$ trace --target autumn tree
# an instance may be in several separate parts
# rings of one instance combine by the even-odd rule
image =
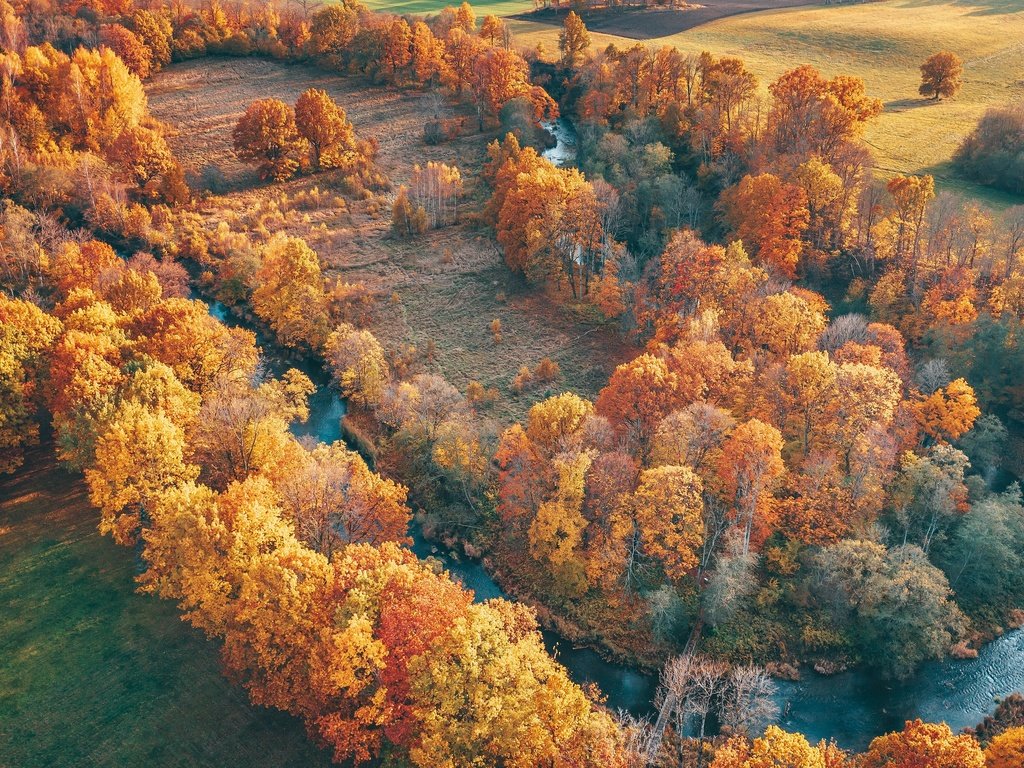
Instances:
[[[379,403],[390,378],[390,372],[382,347],[374,335],[368,330],[355,328],[343,323],[328,337],[324,349],[326,359],[336,382],[345,396],[360,405],[371,406]]]
[[[963,62],[955,53],[948,51],[940,51],[930,56],[920,67],[922,79],[918,92],[923,96],[929,96],[936,101],[941,97],[952,97],[962,88],[963,70]]]
[[[690,468],[683,466],[663,466],[642,472],[632,499],[634,513],[647,553],[662,563],[666,575],[673,581],[679,581],[698,564],[697,552],[703,541],[703,504],[701,496],[703,488],[701,480]]]
[[[919,719],[906,722],[904,729],[875,738],[862,758],[861,765],[866,768],[985,768],[985,756],[975,740],[969,735],[954,735],[947,724],[924,723]]]
[[[185,462],[185,438],[181,428],[160,411],[153,411],[135,402],[129,402],[111,416],[107,429],[99,436],[96,446],[94,467],[85,470],[91,502],[100,508],[102,516],[100,528],[102,533],[110,533],[118,543],[134,543],[145,521],[147,510],[161,493],[180,483],[196,479],[198,468]]]
[[[280,341],[287,346],[320,348],[326,336],[328,325],[323,280],[318,256],[301,238],[291,237],[279,233],[269,240],[263,250],[261,264],[254,277],[255,285],[252,296],[253,309],[259,317],[269,324]]]
[[[786,732],[771,724],[762,736],[751,741],[742,735],[731,738],[717,750],[709,768],[768,768],[774,766],[786,766],[786,768],[842,768],[838,763],[826,764],[823,752],[825,745],[812,746],[802,734]]]
[[[662,359],[649,354],[644,354],[627,363],[618,366],[611,376],[608,384],[600,391],[596,403],[597,412],[607,417],[618,431],[632,440],[642,454],[646,454],[650,442],[658,425],[667,414],[684,404],[679,379]]]
[[[985,768],[1013,768],[1024,764],[1024,728],[1018,727],[1008,729],[993,739],[985,749]]]
[[[301,136],[308,142],[312,156],[311,164],[314,169],[352,168],[356,162],[359,150],[354,130],[344,111],[325,91],[311,88],[301,94],[295,104],[294,122]]]
[[[577,61],[584,57],[591,44],[590,35],[582,20],[574,11],[570,11],[564,20],[562,29],[559,33],[558,42],[562,66],[571,68],[576,65]]]
[[[788,277],[794,277],[802,250],[801,238],[809,223],[806,192],[798,186],[784,182],[769,172],[755,176],[745,176],[737,186],[723,193],[720,204],[735,236],[751,247],[753,253],[763,265],[773,268]]]
[[[306,144],[296,125],[294,109],[278,99],[267,98],[254,101],[239,120],[232,133],[234,151],[242,161],[258,164],[261,178],[283,181],[291,177],[299,169]]]
[[[746,554],[750,550],[755,524],[764,525],[772,515],[773,500],[770,492],[785,470],[781,455],[783,440],[777,428],[756,419],[752,419],[734,428],[723,444],[718,466],[718,473],[723,481],[729,502],[734,506],[736,521],[742,533],[742,553]]]
[[[47,360],[60,332],[61,323],[29,302],[0,296],[0,473],[14,471],[22,464],[24,448],[38,442],[39,428],[35,418],[37,408],[42,398],[40,388],[44,381]]]
[[[405,504],[406,488],[392,481],[382,478],[369,470],[362,458],[339,443],[330,445],[322,444],[304,455],[298,468],[284,477],[278,485],[284,511],[292,521],[300,539],[312,548],[328,557],[346,545],[354,543],[380,544],[386,541],[404,541],[411,514]]]

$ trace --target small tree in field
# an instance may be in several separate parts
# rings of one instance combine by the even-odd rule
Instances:
[[[952,97],[962,88],[963,65],[962,61],[955,53],[948,51],[941,51],[929,57],[921,66],[922,82],[919,88],[919,93],[923,96],[931,96],[932,100],[937,100],[941,97]]]
[[[591,43],[590,34],[581,18],[572,10],[565,19],[562,30],[559,34],[559,48],[563,65],[569,67],[574,66],[578,60],[584,56]]]
[[[290,106],[277,99],[263,99],[253,102],[239,120],[232,134],[235,153],[242,161],[259,164],[261,177],[282,181],[291,177],[298,169],[307,144],[296,128],[294,112]]]

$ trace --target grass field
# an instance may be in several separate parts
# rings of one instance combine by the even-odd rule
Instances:
[[[582,323],[557,300],[513,277],[488,234],[468,223],[436,230],[408,242],[390,237],[390,207],[372,211],[366,203],[350,199],[345,212],[330,208],[290,214],[272,227],[305,238],[319,255],[328,277],[366,283],[382,297],[371,329],[392,353],[412,344],[422,351],[433,341],[436,369],[461,390],[472,379],[499,388],[504,396],[493,412],[503,420],[521,417],[545,389],[514,397],[508,387],[521,365],[534,366],[545,356],[557,360],[563,375],[553,386],[593,397],[617,364],[636,354],[614,329]],[[426,146],[421,138],[430,107],[423,95],[413,90],[374,87],[359,78],[343,78],[303,66],[288,66],[256,59],[208,59],[173,66],[154,78],[147,89],[154,116],[180,129],[169,141],[191,171],[216,163],[234,190],[203,206],[212,226],[223,219],[237,229],[253,229],[250,212],[282,193],[292,196],[309,188],[334,189],[336,180],[326,173],[274,185],[258,184],[254,173],[232,157],[230,131],[250,101],[271,96],[292,102],[306,87],[324,88],[346,111],[361,136],[374,137],[380,142],[379,165],[396,185],[408,181],[414,164],[434,160],[458,165],[463,170],[468,196],[479,204],[481,191],[475,177],[484,161],[486,144],[495,134],[471,134],[440,146]],[[504,342],[495,345],[490,329],[492,318],[501,320]]]
[[[299,721],[285,714],[251,707],[243,690],[229,683],[219,672],[216,647],[180,621],[175,604],[133,592],[134,559],[131,553],[97,534],[97,513],[89,507],[82,482],[58,469],[49,453],[38,449],[16,477],[0,480],[0,768],[84,768],[146,766],[153,768],[313,768],[330,765],[327,755],[311,746]]]

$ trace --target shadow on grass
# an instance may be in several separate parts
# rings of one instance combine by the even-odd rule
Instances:
[[[901,4],[904,8],[922,8],[931,6],[950,5],[961,8],[972,9],[968,15],[973,16],[996,15],[1006,15],[1024,12],[1024,0],[951,0],[909,0]]]

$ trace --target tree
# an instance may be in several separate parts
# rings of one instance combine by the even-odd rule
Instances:
[[[302,239],[278,233],[269,240],[263,250],[261,264],[254,277],[255,287],[252,296],[252,306],[257,315],[271,326],[280,342],[289,347],[306,347],[317,349],[321,347],[327,334],[328,322],[323,280],[318,256]]]
[[[1013,768],[1024,765],[1024,726],[1010,729],[995,737],[985,749],[985,768]]]
[[[127,544],[136,541],[149,509],[162,492],[181,483],[193,480],[198,476],[198,468],[185,462],[185,439],[182,429],[171,421],[162,411],[153,411],[136,402],[128,402],[109,418],[109,425],[97,440],[94,467],[85,470],[91,502],[101,509],[101,533],[110,533],[118,543]]]
[[[963,632],[966,621],[960,610],[950,598],[951,594],[945,575],[930,563],[921,548],[910,545],[889,550],[877,543],[850,539],[842,541],[820,552],[818,556],[819,600],[832,610],[838,626],[849,627],[863,658],[889,676],[905,679],[926,659],[942,658]]]
[[[296,126],[294,109],[278,99],[267,98],[254,101],[239,120],[232,133],[234,151],[242,161],[258,164],[261,178],[283,181],[289,178],[299,169],[306,143]]]
[[[941,97],[952,97],[962,88],[963,68],[963,62],[955,53],[948,51],[940,51],[930,56],[920,67],[922,78],[919,93],[923,96],[930,96],[936,101]]]
[[[371,332],[343,323],[329,336],[324,348],[324,353],[335,380],[344,395],[355,403],[365,406],[372,406],[380,402],[390,378],[390,371],[381,345]]]
[[[496,45],[499,40],[503,40],[507,32],[507,28],[504,22],[498,17],[494,15],[488,15],[484,17],[480,30],[480,37],[487,40],[491,46]]]
[[[574,11],[570,11],[563,23],[563,27],[559,34],[558,41],[558,46],[561,53],[561,62],[564,67],[573,68],[578,61],[584,57],[591,44],[590,34],[583,21]]]
[[[985,768],[985,756],[975,740],[970,735],[954,735],[947,724],[925,723],[919,720],[907,721],[903,730],[874,738],[862,759],[862,768]]]
[[[303,92],[296,102],[294,120],[300,134],[308,143],[312,151],[312,167],[316,170],[338,168],[352,169],[357,161],[359,151],[354,130],[344,111],[325,91],[311,88]]]
[[[111,146],[109,154],[114,163],[121,168],[124,175],[129,182],[141,188],[153,181],[170,173],[176,164],[174,157],[164,138],[160,133],[144,127],[135,127],[124,131]]]
[[[809,223],[806,192],[797,185],[784,182],[769,172],[754,176],[747,175],[734,187],[723,193],[720,203],[729,224],[736,237],[752,248],[753,253],[763,265],[776,269],[785,276],[794,277],[803,246],[801,238]]]
[[[126,64],[130,71],[141,79],[147,78],[153,69],[152,54],[150,50],[136,34],[124,26],[117,23],[103,26],[100,35],[101,43],[112,49],[122,61]]]
[[[29,302],[0,296],[0,473],[12,472],[22,465],[24,448],[38,441],[39,428],[35,421],[35,415],[41,394],[40,390],[48,358],[60,332],[61,323]]]
[[[755,419],[751,419],[735,428],[724,442],[718,464],[718,473],[724,484],[724,489],[730,503],[734,505],[737,521],[742,533],[742,554],[746,555],[750,549],[755,521],[763,525],[768,522],[773,502],[769,492],[786,471],[781,456],[783,442],[781,434],[775,427]]]
[[[679,380],[662,359],[646,353],[631,361],[618,366],[610,377],[609,382],[600,392],[595,405],[597,412],[608,418],[618,431],[633,440],[643,455],[647,453],[650,441],[658,425],[667,414],[684,404]]]
[[[392,207],[392,232],[399,237],[406,238],[426,231],[428,224],[426,211],[420,206],[414,206],[409,198],[408,187],[400,186]]]
[[[647,554],[661,562],[667,576],[676,583],[699,564],[697,553],[703,541],[703,505],[701,496],[703,488],[701,480],[688,466],[663,466],[643,471],[632,499],[633,510]]]
[[[977,406],[973,388],[962,378],[958,378],[913,405],[914,414],[924,433],[934,440],[940,442],[955,440],[970,431],[981,411]]]
[[[381,544],[386,541],[404,542],[411,514],[405,503],[407,488],[370,471],[361,457],[340,443],[322,444],[304,455],[299,467],[285,476],[278,486],[285,512],[294,524],[298,537],[309,546],[329,558],[344,546],[355,543]]]
[[[750,741],[746,737],[738,736],[729,739],[723,746],[716,750],[715,757],[709,768],[842,768],[839,764],[826,764],[824,750],[827,745],[811,746],[803,735],[784,731],[773,724],[767,728],[763,736]]]
[[[232,374],[218,378],[204,396],[191,447],[206,476],[221,487],[233,481],[241,481],[256,473],[272,476],[275,464],[289,463],[296,453],[297,445],[287,429],[293,420],[304,421],[308,416],[307,398],[316,389],[307,376],[291,368],[281,379],[269,379],[254,387],[247,379]]]

